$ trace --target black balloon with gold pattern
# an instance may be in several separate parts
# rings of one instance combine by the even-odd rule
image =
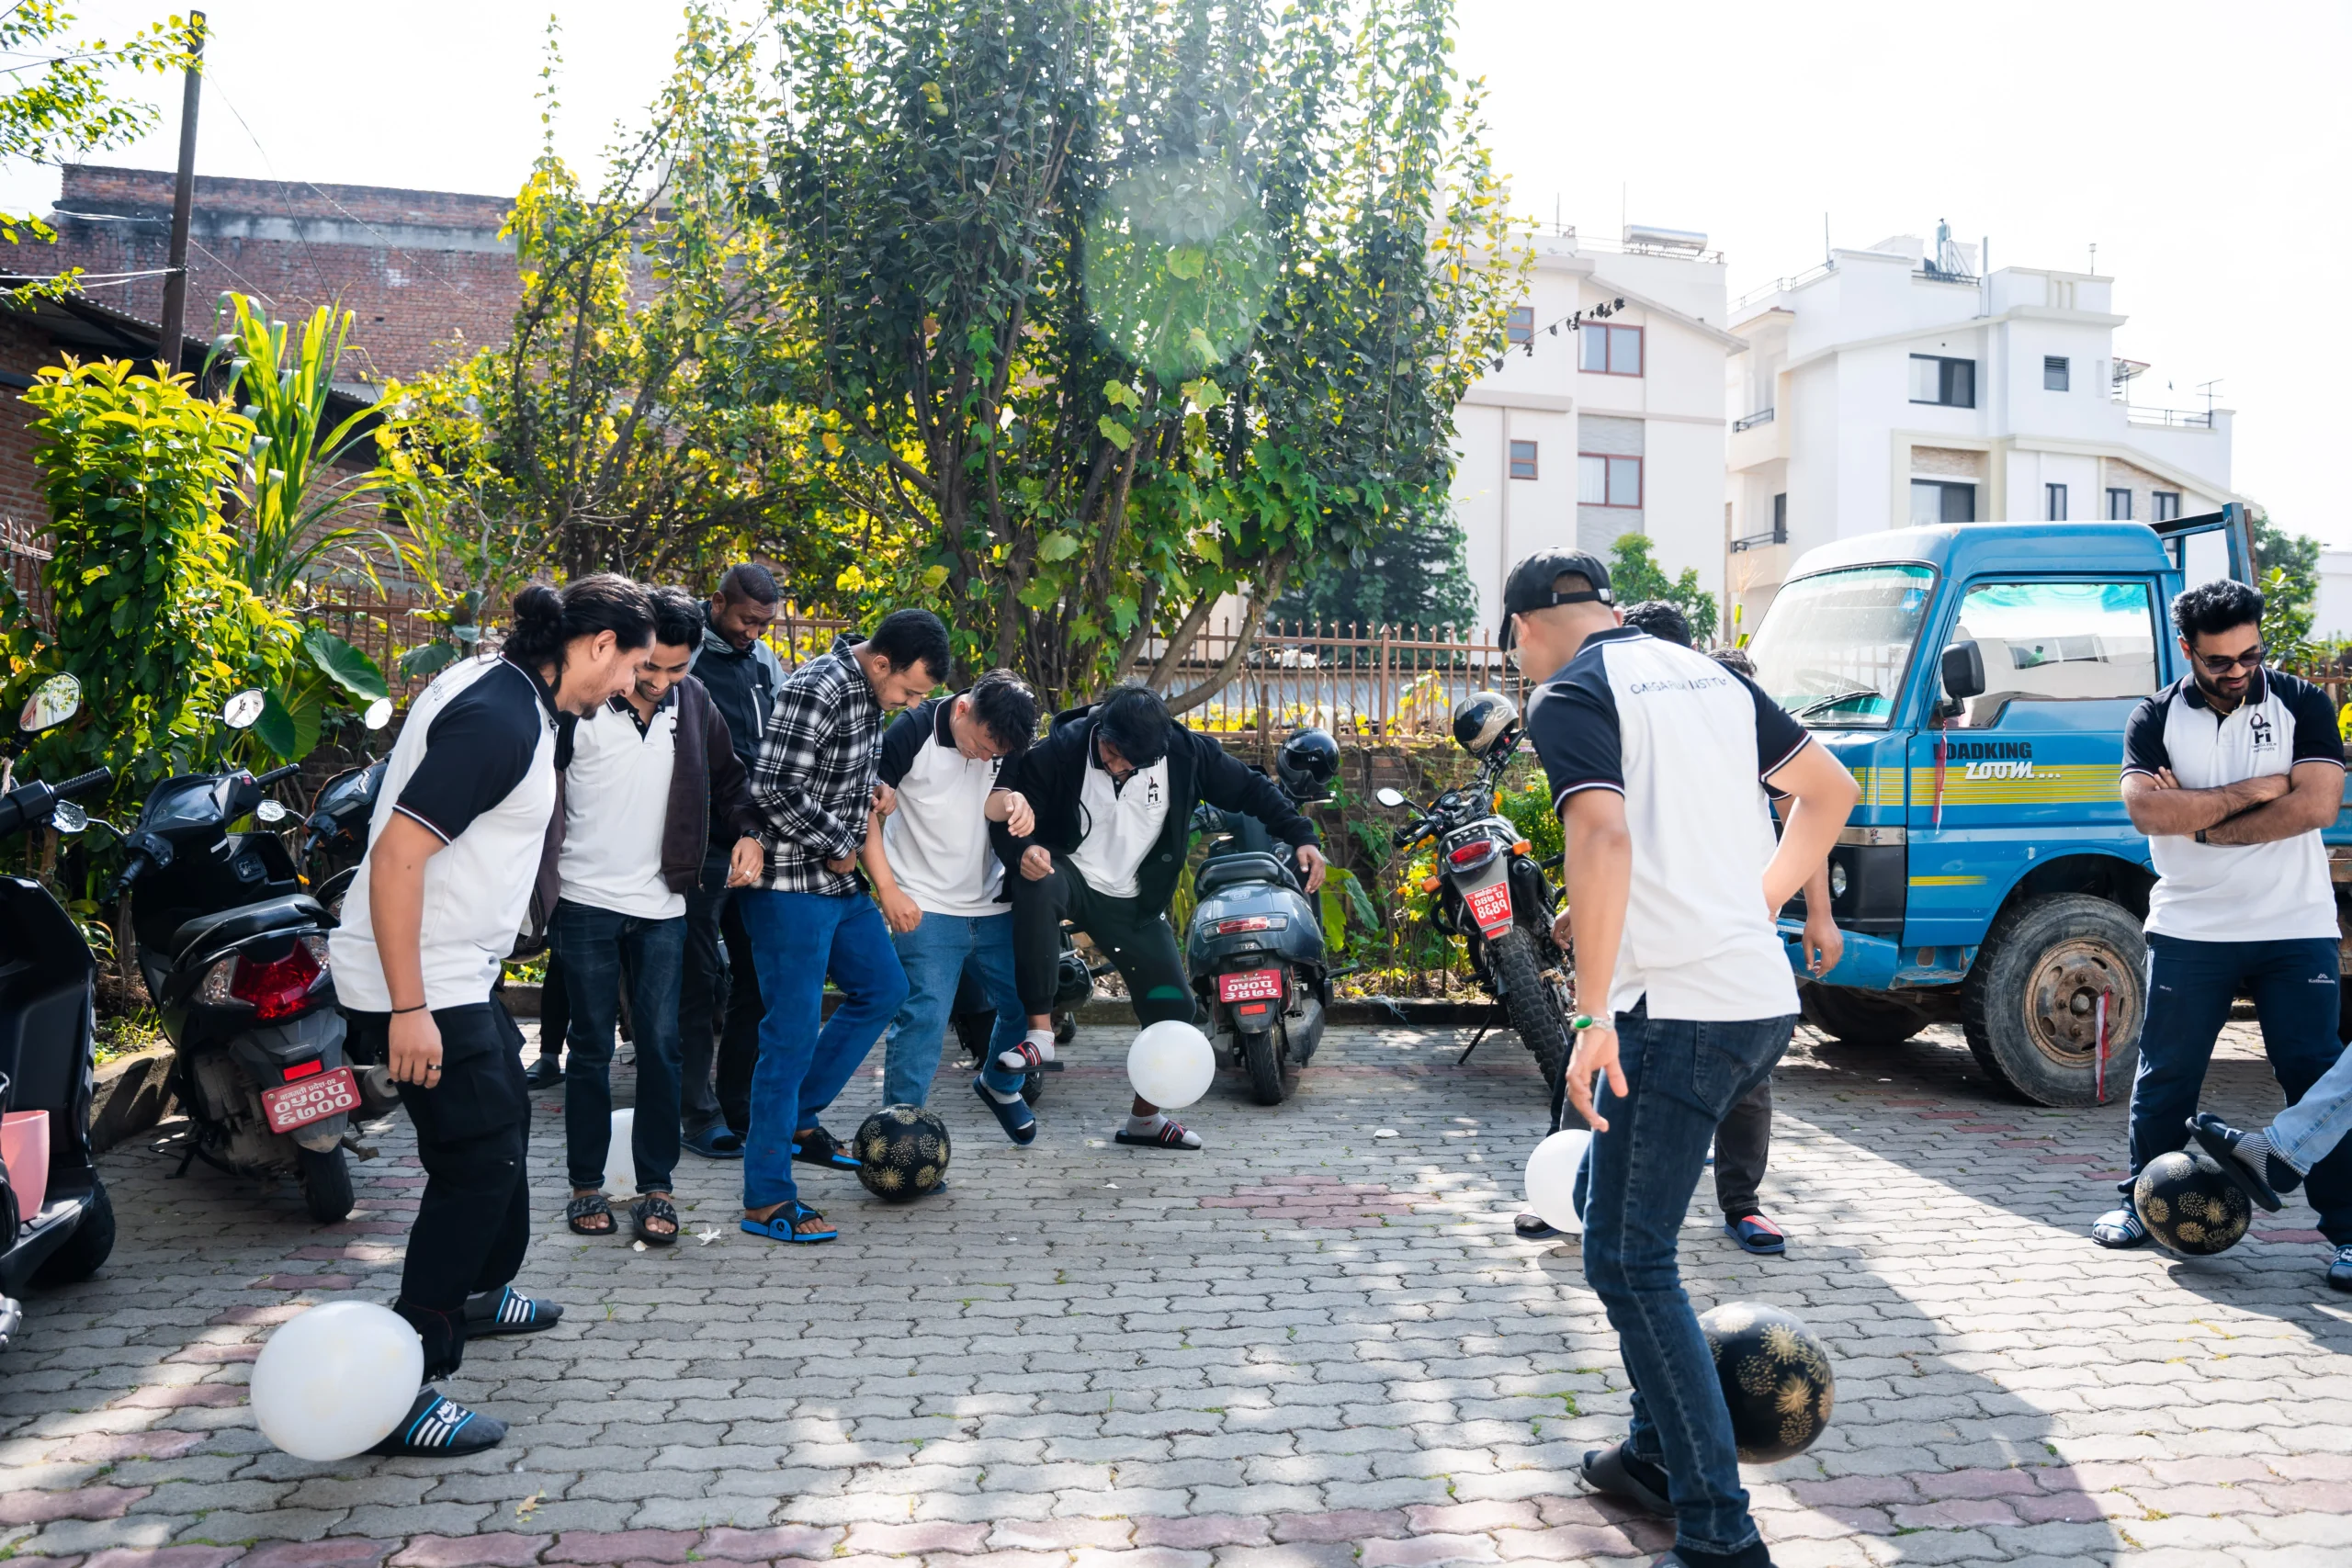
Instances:
[[[2150,1234],[2169,1251],[2185,1256],[2208,1256],[2224,1251],[2245,1236],[2252,1216],[2252,1204],[2245,1192],[2227,1177],[2211,1156],[2200,1151],[2181,1150],[2161,1155],[2143,1168],[2133,1186],[2134,1207]]]
[[[1731,1418],[1740,1460],[1753,1463],[1773,1463],[1800,1452],[1815,1440],[1828,1425],[1835,1401],[1834,1373],[1824,1344],[1804,1323],[1784,1311],[1760,1303],[1731,1303],[1704,1314],[1699,1321],[1710,1346]]]
[[[898,1103],[871,1114],[859,1125],[852,1150],[860,1162],[858,1176],[865,1189],[888,1201],[910,1201],[940,1186],[949,1163],[951,1142],[947,1127],[935,1113],[920,1107]]]

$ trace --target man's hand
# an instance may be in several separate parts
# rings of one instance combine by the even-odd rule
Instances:
[[[878,782],[874,787],[873,809],[878,817],[887,817],[895,812],[898,805],[898,793],[892,785]]]
[[[1051,874],[1054,869],[1051,854],[1043,846],[1032,845],[1024,851],[1020,863],[1020,870],[1025,879],[1033,881],[1042,880]]]
[[[1605,1071],[1611,1090],[1623,1099],[1629,1090],[1619,1062],[1619,1041],[1612,1023],[1596,1017],[1589,1026],[1576,1033],[1576,1042],[1566,1070],[1566,1092],[1570,1103],[1596,1133],[1608,1131],[1609,1123],[1595,1110],[1591,1090],[1593,1074]]]
[[[1553,926],[1553,938],[1555,944],[1565,952],[1572,943],[1573,931],[1572,912],[1567,907],[1562,907],[1556,915]]]
[[[853,854],[836,859],[828,859],[823,863],[827,870],[837,874],[850,874],[857,866],[857,857]]]
[[[1808,896],[1808,912],[1800,939],[1800,953],[1805,960],[1807,971],[1817,978],[1835,969],[1842,956],[1845,944],[1843,934],[1826,908],[1815,910],[1815,899]]]
[[[438,1087],[442,1067],[443,1046],[440,1032],[430,1010],[420,1010],[396,1013],[390,1018],[389,1067],[394,1082],[413,1084],[429,1089]]]
[[[1005,791],[1006,816],[1003,820],[1008,830],[1014,838],[1027,838],[1035,832],[1035,823],[1034,809],[1023,795],[1014,791]]]
[[[914,931],[922,920],[922,912],[913,900],[895,887],[880,894],[880,905],[888,925],[892,931],[903,934]]]
[[[1325,883],[1328,863],[1320,851],[1314,844],[1297,846],[1295,856],[1300,868],[1304,874],[1304,890],[1310,894],[1317,892]]]
[[[729,874],[724,886],[730,887],[751,886],[764,870],[764,852],[757,838],[742,837],[736,841],[730,853]]]

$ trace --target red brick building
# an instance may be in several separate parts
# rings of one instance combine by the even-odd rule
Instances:
[[[505,341],[520,290],[514,247],[498,234],[510,203],[506,197],[376,187],[198,176],[195,182],[188,257],[187,332],[199,339],[211,336],[215,303],[225,291],[267,299],[277,318],[296,321],[317,306],[337,304],[355,312],[353,344],[340,379],[368,384],[420,375],[466,350]],[[59,241],[0,246],[0,271],[42,276],[76,265],[92,275],[160,273],[165,264],[172,199],[171,172],[69,164],[51,221]],[[152,276],[90,287],[89,296],[127,315],[151,323],[161,317],[162,277]]]

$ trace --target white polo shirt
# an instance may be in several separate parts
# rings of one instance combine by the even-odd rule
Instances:
[[[618,696],[576,725],[565,784],[566,833],[559,862],[562,900],[640,919],[663,919],[684,917],[686,900],[662,880],[661,853],[674,770],[677,691],[671,690],[642,728],[626,696]]]
[[[1090,736],[1088,762],[1081,784],[1080,808],[1080,843],[1068,857],[1090,887],[1108,897],[1139,897],[1139,867],[1164,830],[1170,805],[1169,764],[1166,757],[1130,774],[1124,784],[1117,784],[1094,752],[1094,740]]]
[[[557,721],[550,694],[537,672],[499,658],[466,660],[441,674],[414,702],[392,750],[369,832],[370,850],[396,811],[424,826],[445,842],[424,863],[420,940],[424,1001],[433,1010],[486,1003],[527,915],[556,797]],[[364,859],[343,906],[342,922],[329,939],[338,999],[355,1010],[387,1011],[392,1006],[370,923],[371,853]]]
[[[955,918],[977,918],[1010,913],[1001,899],[1005,868],[992,848],[984,809],[1002,765],[1002,759],[967,760],[956,748],[950,723],[955,696],[927,701],[898,717],[884,736],[877,776],[898,792],[898,809],[884,820],[883,850],[899,888],[925,913]]]
[[[2212,789],[2258,776],[2290,773],[2296,763],[2314,761],[2345,766],[2335,714],[2323,688],[2290,674],[2262,668],[2250,683],[2245,701],[2225,716],[2211,707],[2193,676],[2186,676],[2142,702],[2126,727],[2123,773],[2169,772],[2185,789]],[[2151,836],[2148,846],[2159,881],[2152,892],[2145,931],[2185,941],[2236,942],[2339,937],[2335,903],[2321,832],[2317,829],[2286,839],[2245,847],[2198,843],[2192,836]]]
[[[1608,1008],[1624,1013],[1646,997],[1652,1019],[1723,1021],[1780,1018],[1798,1011],[1793,978],[1760,881],[1777,845],[1765,782],[1812,741],[1806,730],[1751,682],[1701,653],[1621,626],[1589,637],[1573,660],[1532,694],[1526,724],[1550,780],[1555,811],[1578,791],[1608,788],[1623,795],[1633,847],[1632,886]]]

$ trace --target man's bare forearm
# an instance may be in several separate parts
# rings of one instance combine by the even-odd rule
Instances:
[[[2233,816],[2206,830],[2206,842],[2228,846],[2245,846],[2276,841],[2298,836],[2329,825],[2342,808],[2342,790],[2340,777],[2320,789],[2299,784],[2284,796]]]
[[[2267,795],[2270,787],[2256,778],[2211,789],[2163,788],[2151,784],[2126,794],[2127,812],[2135,829],[2150,836],[2191,836],[2199,831],[2211,829],[2242,814],[2280,803],[2284,797]]]

